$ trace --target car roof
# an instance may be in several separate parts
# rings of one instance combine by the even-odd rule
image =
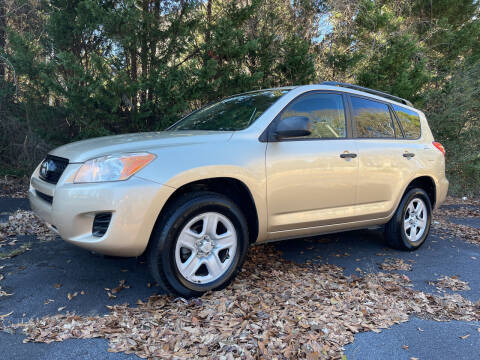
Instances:
[[[387,97],[370,93],[370,92],[358,90],[341,86],[333,85],[315,84],[310,85],[304,85],[292,87],[300,90],[306,91],[319,90],[324,90],[339,91],[351,94],[363,96],[397,105],[406,108],[419,112],[419,110],[410,105],[403,103]]]
[[[384,96],[373,94],[369,92],[355,89],[338,85],[328,85],[320,83],[321,84],[302,85],[288,86],[271,88],[267,88],[249,91],[228,96],[228,98],[246,94],[250,94],[263,91],[272,91],[285,90],[289,91],[295,89],[299,90],[303,92],[318,90],[327,90],[344,92],[346,93],[363,96],[397,105],[421,113],[421,111],[408,104],[406,104]],[[400,100],[404,99],[398,98]]]

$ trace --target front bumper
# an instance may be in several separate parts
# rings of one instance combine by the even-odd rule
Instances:
[[[72,184],[71,179],[81,164],[69,164],[56,185],[45,182],[38,177],[38,168],[32,176],[29,193],[30,202],[32,210],[45,221],[65,240],[73,244],[99,253],[116,256],[137,256],[143,253],[148,243],[153,227],[162,207],[175,189],[147,180],[135,176],[125,181],[83,184]],[[103,212],[112,212],[112,217],[106,232],[102,237],[92,235],[92,228],[95,215]],[[46,199],[45,195],[52,198],[51,202]]]

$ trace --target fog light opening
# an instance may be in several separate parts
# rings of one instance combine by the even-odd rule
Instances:
[[[96,237],[100,237],[104,236],[108,229],[111,220],[112,214],[111,212],[106,212],[104,213],[100,213],[96,214],[93,222],[92,231],[92,235]]]

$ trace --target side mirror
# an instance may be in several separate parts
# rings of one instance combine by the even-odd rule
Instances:
[[[308,117],[302,116],[293,116],[286,118],[282,119],[278,122],[275,130],[273,135],[276,139],[283,138],[296,137],[300,137],[307,136],[311,134],[311,128],[312,124]]]

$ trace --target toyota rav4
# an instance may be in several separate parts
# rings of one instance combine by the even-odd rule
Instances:
[[[260,90],[229,97],[191,113],[164,131],[103,137],[76,142],[53,149],[33,173],[29,193],[32,209],[68,242],[96,252],[117,256],[138,256],[145,253],[153,276],[167,291],[187,297],[200,295],[206,291],[224,288],[235,276],[243,263],[250,244],[384,225],[386,242],[397,249],[416,250],[426,241],[430,228],[432,210],[444,201],[448,187],[445,171],[444,150],[441,144],[435,142],[424,114],[406,100],[378,91],[347,84],[329,82],[315,85]]]

